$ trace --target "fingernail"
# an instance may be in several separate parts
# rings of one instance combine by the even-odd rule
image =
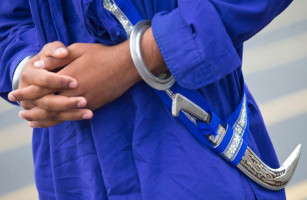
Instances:
[[[57,55],[59,55],[67,53],[67,50],[65,48],[61,47],[59,48],[58,48],[53,52]]]
[[[72,88],[76,88],[77,86],[77,82],[76,81],[72,81],[71,83],[70,81],[69,87]]]
[[[24,115],[23,114],[21,110],[18,114],[18,115],[21,119],[25,119]]]
[[[10,101],[16,101],[16,99],[14,95],[10,94],[9,93],[8,98]]]
[[[38,67],[39,68],[45,67],[44,66],[44,60],[39,60],[34,62],[34,66]]]
[[[83,115],[82,118],[83,119],[91,119],[92,117],[92,115],[87,113]]]
[[[36,128],[37,126],[38,125],[33,122],[29,122],[29,126],[33,128]]]
[[[84,100],[82,100],[78,102],[77,106],[78,108],[82,108],[86,106],[86,101]]]

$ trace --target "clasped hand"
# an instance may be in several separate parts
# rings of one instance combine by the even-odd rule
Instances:
[[[53,126],[67,120],[76,120],[89,119],[93,117],[93,110],[97,109],[120,96],[140,79],[139,75],[133,66],[129,51],[129,44],[127,42],[111,47],[98,44],[76,43],[66,48],[61,42],[53,42],[44,46],[41,51],[28,62],[21,75],[18,89],[10,93],[8,97],[10,101],[19,101],[24,110],[20,111],[19,116],[24,119],[28,120],[31,127],[46,127]]]

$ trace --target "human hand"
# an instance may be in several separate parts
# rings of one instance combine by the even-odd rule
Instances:
[[[135,67],[130,54],[129,40],[118,45],[112,46],[106,46],[99,44],[76,43],[68,47],[70,54],[70,59],[74,61],[61,70],[59,73],[73,77],[78,81],[79,85],[76,89],[68,90],[58,93],[67,96],[82,96],[86,98],[88,102],[87,108],[94,110],[112,101],[121,95],[137,82],[141,79]],[[142,55],[149,70],[156,74],[167,71],[166,65],[155,41],[151,28],[150,28],[143,34],[142,45]],[[47,70],[53,70],[52,68]]]
[[[58,94],[70,97],[73,96],[82,96],[86,98],[88,103],[86,106],[92,110],[95,110],[112,101],[120,96],[138,81],[140,80],[139,74],[134,67],[130,54],[129,45],[128,41],[115,46],[106,46],[99,44],[76,43],[68,47],[71,56],[68,60],[73,59],[74,61],[69,64],[58,73],[63,75],[67,75],[75,78],[78,82],[78,87],[71,90],[64,90]]]
[[[29,111],[38,113],[46,119],[53,117],[59,122],[66,120],[73,119],[77,120],[84,119],[92,118],[92,112],[87,109],[77,109],[82,108],[87,104],[85,97],[73,97],[69,98],[64,96],[54,95],[64,89],[77,88],[77,82],[74,78],[48,71],[43,67],[52,65],[54,70],[58,70],[64,66],[63,59],[68,57],[69,53],[65,46],[59,42],[53,42],[44,46],[40,53],[33,57],[26,65],[21,75],[18,90],[11,92],[8,96],[9,100],[14,101],[19,101],[21,105],[25,110],[20,112],[19,116],[30,121],[35,120],[35,115],[33,120],[29,115],[23,115]],[[64,62],[68,62],[66,58]]]
[[[127,40],[125,43],[110,47],[99,44],[74,44],[68,47],[69,52],[69,56],[62,60],[52,60],[54,61],[53,65],[48,65],[49,61],[47,59],[43,68],[50,71],[54,71],[54,66],[59,66],[62,62],[62,66],[67,65],[67,66],[57,73],[67,75],[78,79],[78,87],[74,89],[64,90],[57,94],[69,97],[77,96],[81,96],[85,97],[88,103],[87,107],[93,110],[97,109],[120,96],[140,79],[140,77],[134,66],[130,54],[129,43]],[[150,29],[144,33],[144,40],[142,40],[143,52],[144,58],[147,65],[150,70],[155,73],[159,73],[167,70],[166,66],[155,42],[151,29]],[[30,119],[36,120],[30,124],[36,127],[47,127],[59,123],[56,118],[49,119],[43,118],[47,115],[43,112],[38,112],[32,109],[28,111],[24,111],[23,115]],[[47,102],[49,106],[52,106],[52,102]],[[72,118],[66,120],[73,120]]]
[[[69,55],[61,59],[45,58],[43,69],[49,71],[54,71],[56,66],[67,66],[59,71],[57,74],[64,76],[74,77],[78,82],[78,87],[59,91],[57,96],[69,98],[77,96],[81,96],[85,98],[87,102],[87,108],[94,110],[102,106],[120,96],[136,82],[140,79],[138,74],[134,67],[130,56],[128,43],[124,43],[119,45],[110,47],[99,44],[86,44],[76,43],[67,48]],[[46,127],[54,125],[63,121],[57,119],[58,115],[53,117],[48,110],[44,110],[34,107],[21,112],[24,118],[31,121],[30,125],[33,127]],[[47,102],[44,99],[45,107],[53,107],[54,102],[51,101]],[[34,92],[32,88],[27,88],[26,93]],[[68,119],[65,120],[76,120],[72,118]],[[28,94],[20,95],[24,97]],[[51,63],[50,59],[52,59],[52,65]],[[67,118],[70,115],[66,115]]]

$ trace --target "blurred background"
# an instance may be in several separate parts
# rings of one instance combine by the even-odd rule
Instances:
[[[245,44],[243,68],[246,81],[257,102],[261,110],[281,164],[300,142],[303,146],[301,158],[295,174],[292,180],[286,189],[288,200],[307,200],[307,86],[307,0],[295,0],[286,11],[274,20],[271,24]],[[34,200],[38,199],[34,181],[33,164],[31,152],[31,131],[26,122],[17,117],[19,108],[15,107],[0,99],[0,200]]]

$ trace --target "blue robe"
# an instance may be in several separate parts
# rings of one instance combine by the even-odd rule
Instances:
[[[256,184],[212,151],[198,142],[179,121],[171,116],[169,109],[164,106],[152,89],[143,82],[139,82],[119,98],[95,111],[93,120],[66,122],[51,128],[34,129],[33,138],[33,155],[35,167],[35,177],[40,199],[106,199],[115,200],[120,199],[143,200],[196,199],[261,199],[278,200],[285,199],[284,190],[270,191]],[[171,73],[182,87],[198,90],[223,119],[232,112],[240,101],[242,88],[245,86],[250,124],[249,131],[248,144],[259,156],[265,162],[272,167],[279,167],[275,153],[259,110],[247,87],[243,83],[241,67],[243,43],[263,28],[290,4],[290,0],[149,0],[131,0],[144,19],[151,19],[153,32],[162,55]],[[123,27],[111,13],[103,8],[103,0],[2,0],[0,8],[0,95],[7,100],[7,95],[11,90],[12,76],[17,65],[26,56],[38,53],[45,43],[59,40],[67,45],[77,42],[97,42],[107,45],[113,45],[125,41],[127,36]]]

